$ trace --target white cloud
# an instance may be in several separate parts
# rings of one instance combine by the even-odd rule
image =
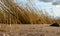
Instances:
[[[56,5],[55,7],[60,9],[60,5]]]

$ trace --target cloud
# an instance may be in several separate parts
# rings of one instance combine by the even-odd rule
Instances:
[[[39,1],[48,2],[52,2],[54,0],[41,0]]]
[[[51,3],[54,5],[60,5],[60,1],[56,1],[56,2]]]
[[[55,6],[59,9],[60,9],[60,5]]]
[[[43,2],[49,2],[47,3],[51,2],[53,6],[54,5],[60,5],[60,0],[39,0]]]

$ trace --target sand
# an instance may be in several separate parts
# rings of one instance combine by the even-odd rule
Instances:
[[[5,24],[0,24],[0,36],[60,36],[60,27],[56,27],[48,26],[51,24],[27,24],[29,25],[26,24],[22,25],[24,24],[19,24],[13,25],[15,24],[11,25]]]

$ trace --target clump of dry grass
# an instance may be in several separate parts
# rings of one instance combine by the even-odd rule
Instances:
[[[7,24],[22,24],[20,23],[25,24],[38,24],[43,23],[41,24],[48,23],[52,23],[52,21],[55,22],[55,20],[52,20],[48,19],[47,14],[46,16],[43,14],[39,15],[33,12],[36,12],[31,9],[30,8],[30,12],[26,7],[25,9],[22,7],[16,6],[13,2],[13,0],[4,0],[6,1],[2,0],[1,0],[2,4],[1,2],[2,8],[2,10],[0,12],[0,23]],[[59,21],[57,21],[59,24],[60,19]],[[3,13],[2,14],[2,12],[3,12]]]

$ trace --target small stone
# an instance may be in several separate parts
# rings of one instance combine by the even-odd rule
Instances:
[[[59,24],[58,23],[54,23],[49,26],[52,26],[59,27]]]

